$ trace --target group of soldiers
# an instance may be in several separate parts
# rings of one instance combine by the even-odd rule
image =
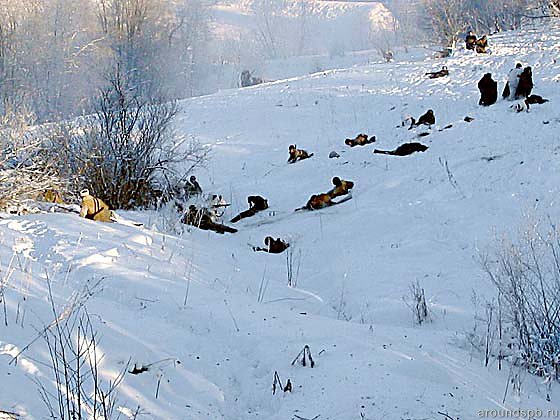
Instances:
[[[205,230],[211,230],[221,234],[226,233],[234,233],[238,230],[219,221],[228,205],[220,195],[206,196],[202,205],[193,204],[195,197],[203,197],[203,191],[195,176],[191,176],[174,194],[176,208],[182,214],[180,222]],[[502,98],[511,100],[523,98],[528,107],[530,103],[542,103],[547,101],[536,95],[531,95],[533,84],[531,66],[524,67],[519,63],[510,71],[502,94]],[[352,181],[334,177],[332,181],[333,187],[327,192],[312,195],[304,206],[295,210],[317,210],[339,204],[351,198],[350,192],[355,185]],[[80,216],[92,220],[104,222],[114,221],[116,216],[105,202],[91,195],[88,189],[80,191],[81,201]],[[491,74],[487,72],[478,84],[481,95],[479,104],[486,106],[494,104],[498,97],[497,82],[493,80]],[[236,223],[243,219],[248,218],[268,209],[268,200],[257,195],[247,197],[249,208],[231,219],[230,223]],[[425,151],[428,147],[419,143],[407,143],[391,151],[374,149],[374,153],[401,156],[405,156],[412,153]],[[264,251],[272,253],[281,253],[288,248],[289,244],[280,239],[267,236],[264,241],[266,248],[252,247],[256,251]],[[474,50],[478,53],[486,53],[488,42],[486,36],[478,38],[470,31],[465,40],[467,50]],[[314,154],[290,144],[288,164],[311,158]],[[376,141],[375,135],[370,138],[367,134],[359,134],[353,139],[346,139],[345,144],[350,147],[365,146]],[[435,125],[435,116],[432,110],[429,110],[417,120],[410,118],[411,122],[410,129],[422,125]],[[444,66],[441,71],[425,74],[431,78],[444,77],[449,75],[448,69]],[[191,202],[186,211],[181,204],[185,202]],[[337,201],[337,197],[345,197]]]
[[[512,101],[516,100],[520,101],[511,107],[518,112],[525,111],[529,111],[530,105],[537,104],[542,104],[549,101],[540,96],[531,93],[534,87],[532,70],[530,66],[523,68],[522,63],[517,63],[515,67],[510,71],[502,95],[503,99]],[[489,106],[495,104],[498,98],[498,83],[492,77],[492,73],[486,73],[478,83],[478,87],[481,95],[478,105]]]
[[[205,230],[211,230],[221,234],[226,233],[236,233],[237,229],[221,223],[213,210],[216,206],[227,205],[220,202],[211,201],[210,205],[198,207],[192,203],[183,215],[181,221],[186,224]],[[336,202],[336,198],[349,195],[355,184],[351,181],[342,179],[335,176],[332,180],[333,186],[327,193],[313,194],[304,206],[295,210],[317,210],[335,205],[347,200],[350,196]],[[267,198],[257,195],[252,195],[247,198],[249,207],[231,219],[230,223],[236,223],[246,218],[253,217],[258,213],[267,210],[269,206]],[[279,238],[274,239],[268,235],[264,241],[266,247],[253,247],[253,251],[263,251],[271,253],[281,253],[289,247],[288,243]],[[294,145],[290,145],[288,163],[293,163],[310,158],[314,154],[298,148]],[[200,195],[203,191],[192,176],[189,183],[184,189],[191,194]],[[367,135],[360,138],[368,140]]]
[[[469,31],[465,39],[465,48],[468,50],[473,50],[477,52],[475,53],[483,54],[487,52],[488,43],[487,36],[483,35],[481,38],[477,38],[476,34],[472,31]]]

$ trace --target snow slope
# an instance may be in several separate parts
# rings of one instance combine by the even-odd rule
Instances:
[[[7,283],[7,325],[0,323],[0,410],[19,412],[23,418],[43,419],[47,414],[33,379],[53,390],[45,345],[39,339],[11,365],[11,356],[32,340],[52,319],[47,298],[46,277],[51,279],[56,301],[63,305],[75,291],[102,279],[101,287],[86,304],[100,335],[104,377],[113,378],[129,359],[136,364],[153,364],[147,373],[126,376],[120,389],[119,404],[133,410],[141,406],[140,418],[169,419],[368,419],[443,419],[441,412],[458,419],[479,419],[478,410],[499,408],[560,409],[560,392],[527,375],[519,394],[510,390],[502,404],[509,371],[484,366],[479,355],[469,350],[463,335],[473,326],[472,294],[493,295],[478,262],[479,254],[490,246],[496,232],[513,235],[529,221],[560,216],[559,190],[560,66],[560,25],[546,28],[491,37],[492,55],[479,56],[461,51],[447,60],[406,61],[330,71],[184,101],[177,128],[211,146],[214,152],[207,169],[196,174],[205,190],[222,194],[232,203],[225,220],[245,208],[246,195],[259,194],[269,198],[270,210],[238,223],[239,233],[225,236],[189,229],[182,235],[158,232],[159,216],[145,211],[125,216],[144,221],[147,228],[95,224],[71,215],[4,216],[0,223],[0,281]],[[552,102],[517,115],[502,101],[489,108],[479,108],[476,82],[489,71],[502,87],[508,71],[518,60],[533,67],[536,92]],[[307,213],[292,213],[314,193],[328,191],[333,175],[356,182],[352,200],[333,208]],[[342,141],[362,131],[377,136],[376,148],[391,149],[412,139],[429,145],[427,152],[402,158],[372,154],[373,146],[347,149]],[[267,234],[291,241],[298,286],[287,286],[286,255],[254,254],[249,245],[260,245]],[[403,301],[411,282],[418,280],[425,289],[434,321],[419,328],[413,325],[410,310]],[[405,114],[417,116],[432,108],[438,120],[433,130],[397,128]],[[286,162],[289,143],[315,153],[312,159],[287,166]],[[316,364],[314,369],[290,363],[305,344],[310,345]],[[295,385],[292,393],[271,395],[274,371]],[[451,77],[428,81],[423,73],[448,65]],[[340,159],[327,159],[331,149],[340,152]],[[415,135],[428,130],[431,134],[418,140]],[[470,124],[462,121],[467,114],[475,119]]]

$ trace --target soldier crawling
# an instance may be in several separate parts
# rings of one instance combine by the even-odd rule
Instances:
[[[96,221],[107,222],[112,222],[112,212],[107,204],[100,199],[95,197],[90,194],[88,189],[83,189],[80,193],[82,200],[80,213],[80,217]]]
[[[181,220],[182,223],[194,226],[199,228],[203,230],[211,230],[221,234],[227,233],[234,233],[238,230],[228,226],[218,223],[214,222],[212,218],[207,209],[199,209],[194,205],[190,205],[188,210],[183,216]]]
[[[326,193],[312,195],[306,204],[306,205],[300,208],[296,209],[296,211],[301,210],[316,210],[324,208],[331,206],[335,204],[332,200],[330,195]]]
[[[449,75],[449,71],[447,67],[448,66],[443,66],[441,70],[436,72],[428,72],[424,74],[427,76],[431,79],[434,79],[448,76]]]
[[[376,141],[376,137],[374,135],[372,138],[368,138],[368,134],[359,134],[353,139],[347,139],[345,140],[345,144],[351,147],[360,146],[364,146],[368,144],[374,143]]]
[[[268,201],[260,196],[249,196],[247,199],[249,205],[249,209],[242,212],[236,216],[231,220],[231,223],[235,223],[239,221],[244,218],[251,217],[260,211],[266,210],[268,207]]]
[[[406,143],[399,146],[394,150],[391,151],[375,149],[373,153],[377,154],[381,154],[397,156],[406,156],[418,152],[423,152],[427,150],[428,146],[415,142],[410,143]]]
[[[289,156],[288,163],[294,163],[299,160],[302,160],[307,159],[313,156],[313,153],[310,154],[306,151],[301,149],[297,149],[297,145],[290,145],[289,148]]]
[[[264,241],[266,248],[258,247],[253,247],[254,252],[260,251],[277,254],[284,252],[290,245],[289,243],[283,241],[279,238],[275,239],[269,236],[267,236]]]

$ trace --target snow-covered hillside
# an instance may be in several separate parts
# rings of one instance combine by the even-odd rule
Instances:
[[[124,215],[145,222],[145,227],[93,223],[69,214],[47,214],[19,217],[3,215],[0,221],[0,284],[6,297],[6,321],[0,304],[0,410],[20,413],[22,418],[37,419],[48,417],[34,381],[40,381],[49,392],[54,391],[47,349],[43,340],[32,341],[53,318],[48,299],[48,277],[55,301],[62,306],[78,291],[101,281],[85,305],[98,332],[103,378],[114,378],[127,364],[149,365],[149,370],[138,375],[127,374],[119,389],[119,405],[124,416],[160,419],[440,419],[443,412],[453,418],[477,419],[480,410],[501,408],[560,409],[560,391],[531,376],[524,376],[519,394],[510,388],[503,403],[509,368],[499,371],[496,362],[485,368],[479,355],[469,350],[463,334],[473,327],[473,295],[492,296],[492,290],[479,264],[479,254],[491,245],[496,232],[514,235],[530,220],[560,217],[559,188],[560,92],[560,25],[490,37],[492,55],[476,55],[462,51],[446,60],[407,61],[336,70],[183,101],[177,129],[213,147],[212,161],[197,177],[206,191],[222,194],[231,204],[224,221],[246,207],[246,196],[258,194],[268,198],[271,210],[240,222],[236,234],[224,236],[188,228],[183,235],[156,230],[160,216],[146,211]],[[504,100],[489,108],[479,108],[476,82],[489,71],[502,87],[508,71],[518,61],[533,67],[535,92],[551,100],[527,113],[513,113]],[[356,182],[351,201],[317,212],[293,213],[314,193],[328,191],[333,175]],[[424,287],[434,322],[414,327],[411,312],[403,300],[415,280]],[[260,245],[267,234],[289,240],[295,275],[293,287],[287,285],[286,256],[252,252],[250,245]],[[429,145],[428,151],[405,157],[373,155],[373,148],[390,149],[413,140]],[[405,115],[419,116],[431,107],[438,120],[432,130],[397,128]],[[311,159],[292,165],[285,164],[290,143],[314,153]],[[375,145],[349,149],[343,140],[362,132],[378,137]],[[316,367],[290,364],[305,344],[310,346]],[[293,393],[271,393],[274,372],[293,383]],[[429,80],[423,74],[447,64],[451,77]],[[14,364],[10,359],[31,342]],[[333,149],[342,156],[336,160],[327,157]]]

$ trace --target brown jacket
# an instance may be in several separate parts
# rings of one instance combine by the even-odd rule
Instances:
[[[107,204],[101,200],[88,194],[82,198],[80,216],[91,220],[105,222],[112,222],[111,218],[112,212]]]
[[[333,203],[331,200],[331,196],[328,194],[319,194],[311,197],[309,201],[307,203],[305,207],[308,209],[315,210],[324,208],[332,205]]]
[[[354,184],[352,181],[349,181],[341,180],[340,185],[336,186],[331,190],[328,193],[332,199],[343,195],[347,195],[349,192],[349,190],[353,188]]]
[[[46,202],[58,204],[64,204],[64,200],[63,200],[61,195],[60,192],[54,189],[47,189],[43,194],[43,198]]]
[[[289,157],[288,162],[290,163],[294,163],[299,160],[303,160],[309,158],[314,155],[313,154],[313,153],[310,154],[306,151],[301,149],[297,149],[296,145],[291,145],[289,148]]]

